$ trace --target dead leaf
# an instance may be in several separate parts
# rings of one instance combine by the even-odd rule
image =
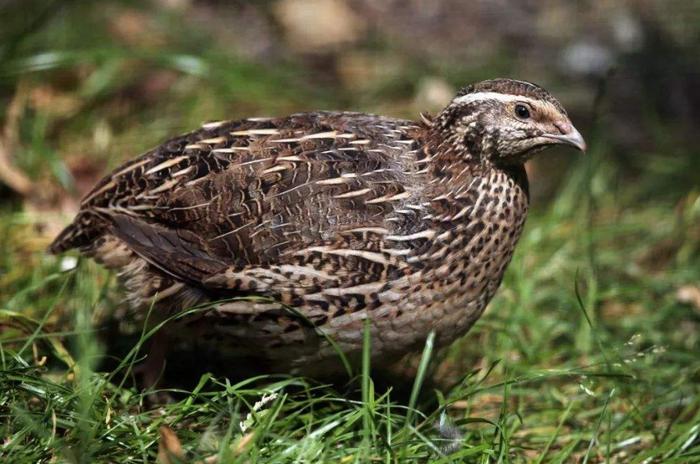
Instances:
[[[677,289],[676,296],[677,300],[682,303],[692,305],[696,310],[700,311],[700,287],[692,285],[686,285]]]
[[[158,456],[157,461],[161,464],[172,464],[180,462],[184,459],[184,452],[181,444],[176,434],[170,427],[164,425],[159,428],[160,438]]]
[[[247,447],[251,442],[254,437],[254,432],[249,432],[240,438],[237,442],[233,451],[236,455],[240,455]]]
[[[0,136],[0,181],[22,196],[28,196],[32,191],[32,184],[30,179],[22,172],[14,166],[13,161],[14,153],[17,146],[18,136],[18,123],[24,111],[28,92],[27,84],[20,82],[13,98],[8,107],[5,120],[5,125]]]
[[[232,444],[230,448],[232,453],[237,456],[245,452],[247,448],[253,440],[256,432],[249,432],[239,438],[236,442]],[[215,456],[210,456],[204,459],[203,464],[216,464],[219,462],[218,455],[213,455]]]
[[[29,100],[31,107],[42,113],[51,115],[57,117],[66,118],[71,116],[78,112],[82,106],[82,102],[76,95],[65,92],[61,92],[50,86],[46,85],[33,88],[29,94]]]
[[[113,12],[109,26],[109,30],[116,39],[127,44],[144,48],[155,48],[164,44],[165,39],[153,19],[143,12],[132,8],[124,8]]]
[[[343,0],[280,0],[273,6],[273,12],[284,28],[290,43],[293,47],[303,52],[311,52],[332,49],[341,45],[353,42],[361,38],[366,25]]]

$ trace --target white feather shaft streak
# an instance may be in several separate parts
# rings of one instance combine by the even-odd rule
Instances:
[[[102,187],[91,194],[82,201],[81,204],[86,204],[99,195],[108,191],[113,188],[117,186],[116,181],[112,180],[106,184]]]
[[[400,249],[382,248],[382,252],[389,254],[393,256],[405,256],[410,255],[413,251],[412,249],[408,248],[404,249]]]
[[[117,178],[142,166],[149,163],[151,160],[147,158],[138,162],[126,167],[123,169],[113,174],[112,178]]]
[[[386,202],[396,201],[411,198],[411,193],[406,191],[392,196],[386,197],[381,197],[366,201],[365,204],[372,204]]]
[[[341,177],[337,177],[335,178],[321,180],[314,182],[318,185],[333,185],[342,184],[349,181],[349,178]]]
[[[381,282],[372,282],[374,283],[361,284],[356,286],[341,288],[330,288],[322,290],[321,292],[309,294],[304,296],[304,299],[311,301],[327,301],[327,296],[341,296],[350,294],[363,295],[379,291],[385,284]]]
[[[218,136],[220,137],[216,137],[207,139],[199,140],[198,143],[215,144],[217,144],[222,143],[226,141],[226,138],[222,136]]]
[[[364,188],[357,190],[348,192],[343,194],[336,195],[332,198],[339,199],[344,199],[351,198],[364,195],[372,191],[370,188]]]
[[[313,267],[294,265],[281,265],[276,267],[280,272],[284,273],[288,273],[292,274],[292,279],[299,278],[317,277],[326,280],[338,280],[338,276],[333,276],[323,271],[312,268]]]
[[[362,295],[370,293],[379,291],[384,286],[384,282],[375,282],[373,283],[363,284],[351,287],[339,288],[334,288],[324,289],[321,294],[332,296],[341,296],[347,294],[358,294]]]
[[[274,135],[279,133],[279,129],[251,129],[247,130],[234,131],[230,135],[237,136],[261,135]]]
[[[361,250],[331,248],[324,246],[308,247],[295,253],[295,255],[306,254],[309,252],[317,252],[321,253],[347,257],[352,256],[358,257],[385,265],[391,264],[389,260],[384,255],[380,253]]]
[[[250,151],[250,147],[231,147],[227,148],[217,148],[212,150],[212,153],[234,153],[238,151]]]
[[[190,157],[188,156],[179,156],[165,161],[149,169],[145,173],[145,175],[149,175],[157,172],[171,167]]]
[[[212,122],[203,123],[201,127],[206,130],[212,130],[222,126],[222,125],[226,123],[226,121],[210,121]]]
[[[335,131],[330,131],[328,132],[324,132],[311,134],[303,136],[300,140],[322,139],[327,138],[333,139],[337,137],[337,132]]]
[[[174,178],[174,177],[178,177],[186,174],[194,170],[194,166],[190,166],[188,167],[173,173],[171,176]]]
[[[176,186],[180,181],[180,179],[172,179],[162,184],[156,188],[147,192],[147,195],[154,195],[163,192],[172,188]]]
[[[411,234],[405,235],[390,235],[386,236],[386,240],[399,241],[408,241],[423,238],[430,239],[435,238],[436,232],[430,229],[428,229],[423,231]]]
[[[262,171],[262,174],[267,174],[286,170],[288,167],[284,165],[276,165],[276,166],[266,169]]]
[[[367,232],[381,234],[388,234],[389,231],[385,228],[379,227],[358,227],[360,228],[356,228],[350,229],[344,232],[357,232],[362,233]]]

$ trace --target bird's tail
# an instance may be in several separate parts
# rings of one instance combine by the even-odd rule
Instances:
[[[74,248],[80,248],[88,245],[96,238],[94,225],[92,220],[83,213],[79,213],[72,223],[65,228],[53,241],[47,249],[52,254],[59,254]]]

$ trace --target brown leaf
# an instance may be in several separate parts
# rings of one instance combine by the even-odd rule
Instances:
[[[700,311],[700,287],[692,285],[687,285],[677,288],[676,297],[679,302],[692,305],[696,310]]]
[[[164,425],[159,428],[160,438],[158,456],[157,461],[161,464],[173,464],[184,461],[184,452],[180,442],[176,434],[170,427]]]
[[[49,114],[56,117],[66,118],[72,116],[80,110],[82,105],[80,98],[76,95],[60,91],[48,85],[44,85],[33,88],[29,94],[28,98],[32,108],[44,114]]]
[[[253,432],[249,432],[239,438],[236,442],[231,445],[230,449],[232,453],[236,456],[238,456],[247,450],[248,446],[250,445],[253,440],[255,433]],[[219,460],[218,455],[214,455],[206,458],[202,461],[205,464],[218,464]]]
[[[143,12],[132,8],[122,8],[112,12],[111,19],[109,26],[109,32],[118,40],[127,44],[144,48],[151,48],[163,45],[164,38],[158,29],[153,19]]]
[[[283,27],[290,43],[294,48],[304,52],[311,52],[332,49],[357,40],[361,38],[366,25],[343,0],[281,0],[274,4],[273,12]]]
[[[25,107],[28,91],[27,86],[20,82],[14,96],[7,109],[5,126],[0,135],[0,181],[22,196],[26,196],[30,194],[32,190],[32,184],[30,179],[22,172],[14,166],[13,161],[14,153],[17,145],[18,123],[21,117]]]
[[[253,439],[254,437],[254,432],[249,432],[240,438],[235,445],[233,451],[235,455],[239,455],[244,452]]]

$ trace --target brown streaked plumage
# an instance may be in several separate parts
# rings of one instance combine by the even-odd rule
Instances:
[[[386,363],[421,346],[431,329],[443,345],[464,334],[479,317],[497,289],[523,227],[528,207],[528,185],[523,163],[536,152],[555,144],[569,144],[583,150],[586,146],[559,102],[543,89],[528,82],[498,79],[467,86],[436,118],[422,117],[420,123],[360,113],[324,112],[297,114],[284,118],[261,118],[207,123],[198,130],[170,140],[110,173],[84,199],[77,217],[50,246],[54,254],[73,248],[120,272],[135,311],[144,311],[153,304],[162,317],[201,303],[216,302],[206,309],[177,322],[176,336],[210,341],[231,356],[259,360],[268,370],[323,375],[339,370],[342,365],[328,337],[354,361],[361,349],[364,319],[370,320],[373,363]],[[240,296],[265,296],[261,299],[235,299]]]

